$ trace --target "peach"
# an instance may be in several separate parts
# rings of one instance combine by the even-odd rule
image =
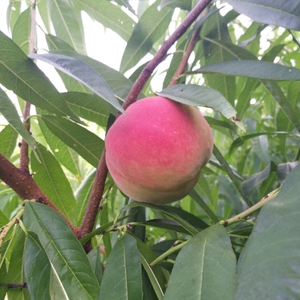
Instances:
[[[163,97],[156,96],[140,100],[129,106],[125,113],[118,118],[108,131],[105,142],[106,148],[106,160],[109,171],[119,189],[134,200],[158,204],[166,204],[183,198],[193,189],[199,178],[201,168],[206,164],[211,156],[213,147],[213,139],[210,127],[197,108],[176,102]]]

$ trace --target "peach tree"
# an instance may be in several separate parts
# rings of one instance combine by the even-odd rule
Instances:
[[[33,0],[23,1],[1,0],[0,59],[0,299],[125,299],[129,300],[182,299],[298,299],[300,292],[300,168],[298,164],[300,153],[300,59],[300,2],[293,0],[229,0],[225,1],[197,0],[131,0]]]

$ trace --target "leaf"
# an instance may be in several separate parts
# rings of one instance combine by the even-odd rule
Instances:
[[[208,107],[220,112],[222,114],[229,119],[233,119],[236,115],[236,111],[233,107],[224,97],[221,93],[213,89],[207,87],[190,84],[185,85],[183,84],[178,84],[167,88],[157,93],[158,95],[169,98],[178,102],[190,105]]]
[[[299,184],[300,172],[300,166],[297,166],[287,177],[283,184],[277,197],[264,206],[259,214],[252,233],[239,259],[238,270],[237,285],[234,300],[245,299],[245,300],[256,299],[297,299],[300,293],[300,287],[297,283],[300,279],[300,267],[299,252],[300,238],[299,234],[300,228],[299,217],[300,219],[300,205],[299,198],[300,188]]]
[[[39,241],[37,236],[31,232],[27,232],[27,235],[25,243],[24,258],[24,272],[28,289],[30,295],[30,299],[34,300],[38,300],[42,299],[44,300],[51,299],[49,291],[50,275],[51,267],[49,261],[45,252]]]
[[[287,28],[296,30],[300,30],[300,9],[298,1],[290,0],[283,1],[279,0],[226,0],[236,11],[249,17],[255,21],[266,24],[281,26]]]
[[[79,122],[78,117],[72,112],[64,100],[61,94],[58,92],[50,81],[34,63],[31,59],[29,59],[21,49],[10,39],[0,31],[0,83],[4,85],[8,89],[12,90],[13,92],[24,100],[30,103],[48,111],[60,115],[68,115]]]
[[[30,8],[28,8],[22,12],[17,19],[12,31],[12,38],[15,43],[22,49],[25,54],[28,54],[30,51],[30,46],[29,42],[30,42],[29,36],[30,38],[31,23]]]
[[[173,8],[165,7],[159,10],[158,11],[158,6],[157,1],[146,10],[140,18],[134,29],[130,38],[127,43],[122,59],[120,69],[122,73],[123,73],[136,65],[151,49],[154,44],[159,38],[165,34],[169,26],[173,12]]]
[[[99,247],[95,247],[93,250],[88,253],[88,255],[87,255],[92,269],[98,281],[99,285],[101,284],[102,276],[102,272],[101,259]]]
[[[48,0],[47,3],[49,13],[52,20],[56,20],[52,24],[55,30],[57,36],[64,40],[71,45],[77,51],[82,53],[86,52],[85,48],[85,44],[83,27],[80,14],[80,10],[76,11],[71,4],[72,2],[61,0]]]
[[[74,150],[88,162],[93,166],[96,167],[98,166],[99,160],[104,147],[104,142],[97,136],[93,133],[77,124],[66,119],[54,116],[46,115],[42,115],[43,120],[52,133],[56,135],[60,139],[67,145]]]
[[[177,256],[165,295],[164,300],[175,299],[209,299],[232,299],[235,287],[236,273],[236,260],[235,255],[232,249],[230,239],[224,227],[220,225],[215,225],[194,236],[182,249]],[[194,260],[191,264],[186,264],[191,258]]]
[[[37,235],[47,255],[49,260],[53,266],[67,294],[70,299],[98,299],[99,295],[99,287],[98,282],[91,268],[87,257],[81,245],[71,231],[69,227],[60,215],[50,208],[44,205],[37,203],[28,203],[25,205],[24,218],[24,224],[27,230],[32,231]]]
[[[21,3],[17,1],[10,0],[8,6],[7,5],[6,18],[7,28],[13,28],[16,21],[20,14],[21,8]]]
[[[174,8],[178,7],[184,10],[191,10],[192,6],[192,1],[190,0],[162,0],[160,5],[161,5],[162,9],[165,6],[173,7]]]
[[[0,142],[1,140],[0,147],[0,153],[9,159],[13,153],[14,149],[15,149],[18,136],[17,132],[15,131],[11,125],[7,125],[1,130],[0,135]],[[0,98],[1,100],[1,95]],[[1,103],[0,105],[1,107]]]
[[[107,260],[106,267],[103,277],[101,286],[100,297],[101,300],[112,299],[125,299],[129,300],[134,299],[143,299],[142,290],[141,265],[139,254],[136,242],[134,238],[127,234],[120,239],[114,247]]]
[[[33,178],[45,193],[61,211],[65,216],[71,218],[73,221],[73,211],[76,201],[73,194],[70,184],[63,171],[60,165],[55,158],[46,148],[39,144],[36,151],[37,151],[40,161],[39,163],[34,155],[31,155],[31,166],[34,173]]]
[[[128,40],[132,32],[133,28],[135,24],[134,20],[129,17],[121,8],[115,5],[109,1],[103,0],[90,0],[86,1],[80,0],[76,0],[77,4],[80,8],[88,13],[90,17],[101,23],[105,27],[109,28],[118,34],[122,38],[126,41]]]
[[[48,53],[50,54],[30,54],[29,57],[43,61],[51,65],[72,77],[82,83],[90,89],[96,94],[109,103],[121,112],[125,112],[121,106],[106,82],[98,72],[93,68],[87,64],[83,61],[75,58],[60,54]]]
[[[296,68],[273,63],[266,61],[244,60],[238,61],[225,61],[204,66],[192,72],[194,73],[203,73],[207,74],[211,73],[216,74],[221,74],[247,77],[260,79],[271,80],[287,81],[294,80],[300,80],[300,69]]]
[[[33,150],[35,149],[36,143],[33,137],[26,131],[24,126],[19,117],[19,115],[15,107],[4,91],[0,88],[0,110],[1,114],[5,117],[8,122],[15,130],[15,131],[19,133]],[[1,65],[0,68],[1,70]]]

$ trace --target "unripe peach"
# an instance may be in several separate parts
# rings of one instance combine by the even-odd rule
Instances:
[[[106,160],[109,171],[119,189],[134,200],[144,202],[159,204],[169,203],[180,199],[187,195],[194,187],[199,177],[201,168],[207,163],[212,153],[213,145],[212,133],[208,124],[197,108],[176,102],[163,97],[156,96],[143,99],[136,102],[129,107],[124,114],[119,117],[109,130],[106,137]]]

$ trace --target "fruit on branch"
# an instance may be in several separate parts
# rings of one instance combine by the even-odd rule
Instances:
[[[180,199],[187,195],[194,187],[199,177],[201,168],[206,164],[211,156],[213,148],[213,137],[208,124],[197,108],[176,102],[163,97],[156,96],[143,99],[132,104],[115,122],[108,131],[106,138],[106,160],[109,171],[119,189],[134,200],[158,204],[166,204]]]

